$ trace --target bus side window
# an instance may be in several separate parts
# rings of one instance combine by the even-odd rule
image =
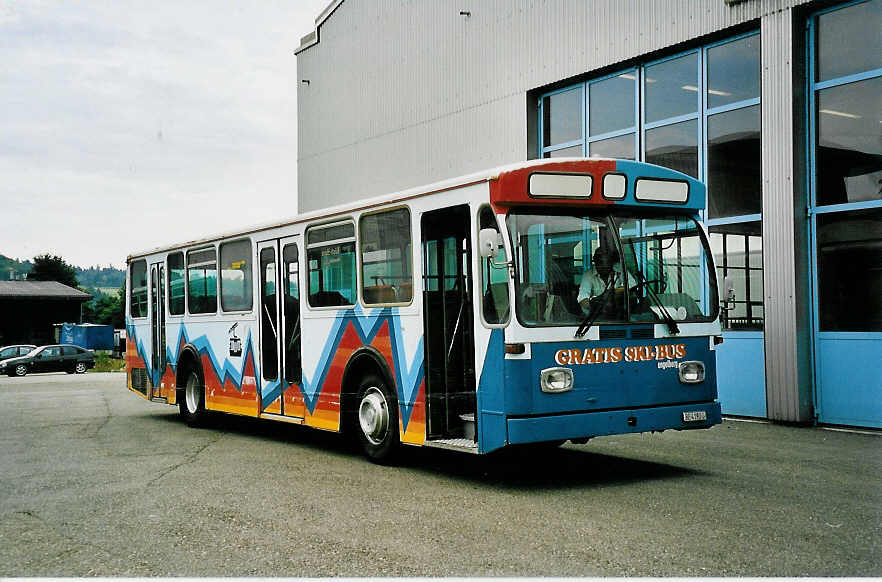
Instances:
[[[504,248],[500,245],[499,252],[495,258],[490,257],[481,259],[482,287],[482,309],[484,321],[489,324],[502,324],[508,320],[510,311],[510,302],[508,290],[508,270],[506,266],[500,266],[507,261]],[[492,228],[496,231],[501,241],[501,237],[495,215],[489,206],[483,206],[479,212],[479,229]]]

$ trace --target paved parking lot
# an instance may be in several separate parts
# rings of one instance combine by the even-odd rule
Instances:
[[[126,391],[122,374],[86,374],[78,377],[59,374],[0,380],[0,576],[608,576],[882,575],[882,436],[731,421],[707,431],[604,438],[538,455],[512,454],[487,458],[421,449],[410,450],[398,467],[378,467],[367,462],[336,435],[265,421],[220,416],[206,429],[190,429],[177,419],[176,408],[147,402]]]

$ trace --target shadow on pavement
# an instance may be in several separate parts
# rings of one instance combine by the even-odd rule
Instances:
[[[394,464],[399,468],[430,475],[443,475],[497,488],[526,489],[556,489],[592,486],[620,485],[631,482],[661,479],[673,479],[701,474],[695,470],[667,464],[591,452],[587,444],[576,448],[570,445],[555,448],[541,445],[512,447],[486,455],[478,455],[421,447],[403,447]],[[327,455],[348,457],[368,463],[354,442],[339,434],[296,425],[233,415],[212,414],[203,429],[191,429],[225,432],[306,447]],[[177,413],[145,415],[159,422],[168,422],[185,426]]]

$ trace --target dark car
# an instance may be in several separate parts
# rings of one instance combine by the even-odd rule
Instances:
[[[37,347],[34,345],[11,345],[0,348],[0,361],[11,358],[26,355]]]
[[[82,373],[95,366],[94,353],[75,345],[50,345],[40,347],[23,356],[0,361],[0,373],[5,373],[10,376],[23,376],[29,373],[63,371],[69,373]]]

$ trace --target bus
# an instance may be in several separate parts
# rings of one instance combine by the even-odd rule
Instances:
[[[708,428],[722,421],[717,397],[715,347],[721,342],[720,307],[712,255],[700,217],[707,196],[703,183],[670,169],[628,160],[561,158],[528,161],[234,232],[132,254],[127,259],[126,371],[128,388],[148,400],[178,406],[181,419],[195,427],[214,411],[288,422],[352,435],[372,462],[388,462],[403,445],[435,447],[483,455],[512,445],[578,443],[603,435]]]

